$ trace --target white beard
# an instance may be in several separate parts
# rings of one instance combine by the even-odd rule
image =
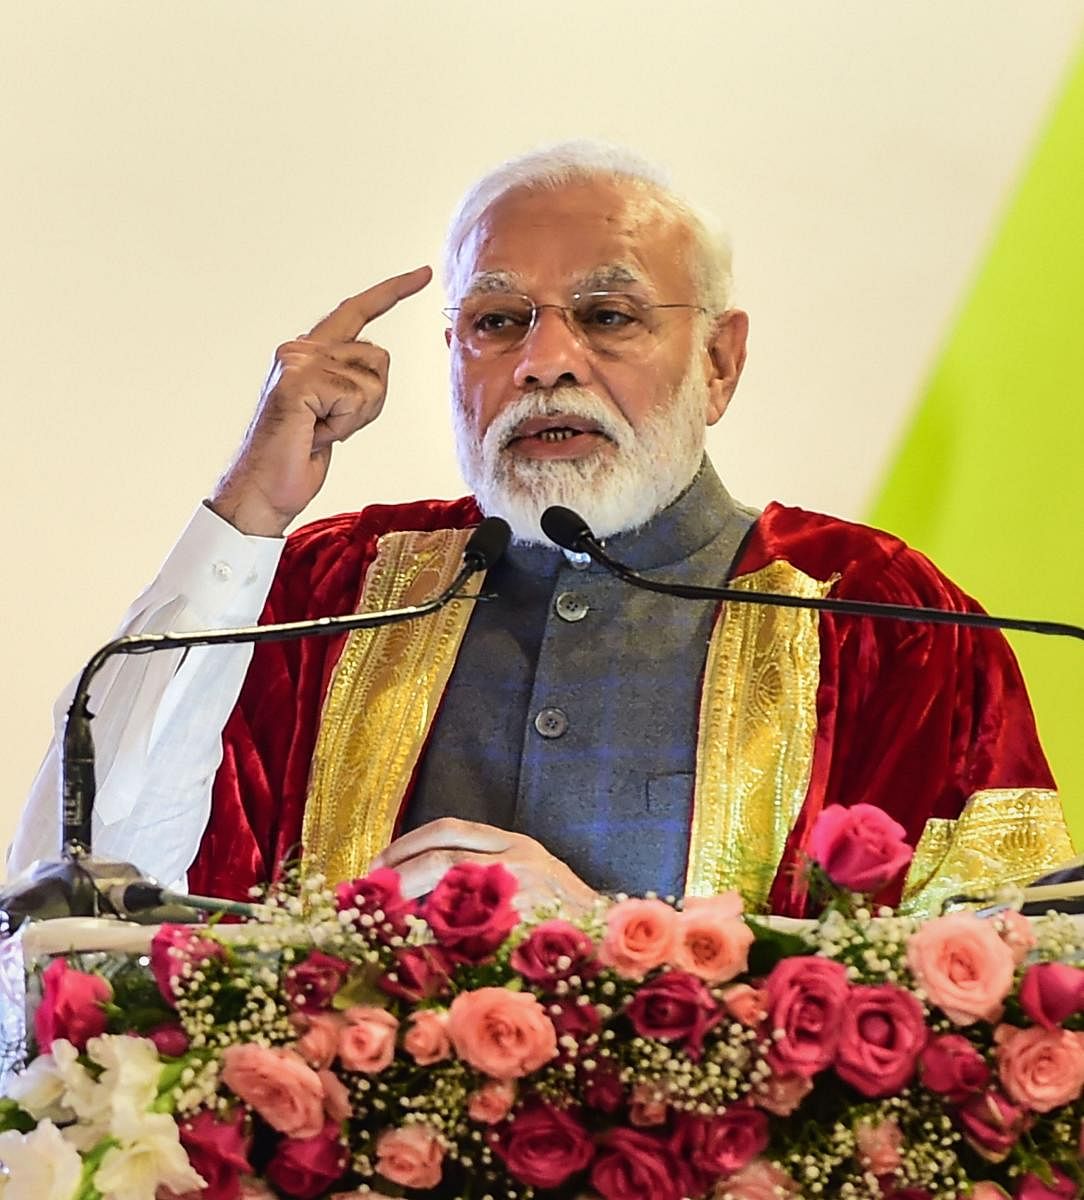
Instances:
[[[480,440],[457,397],[453,397],[453,426],[459,467],[485,515],[498,515],[507,520],[517,543],[551,545],[540,529],[540,516],[551,505],[563,505],[580,514],[600,539],[639,528],[670,503],[689,485],[700,465],[705,443],[706,388],[692,364],[670,400],[647,415],[636,430],[618,411],[584,388],[566,387],[527,393],[500,412]],[[518,427],[529,418],[560,416],[580,417],[593,423],[612,443],[582,458],[570,460],[524,458],[506,450]]]

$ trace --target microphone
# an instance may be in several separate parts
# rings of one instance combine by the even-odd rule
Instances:
[[[568,508],[552,506],[541,515],[540,526],[548,538],[563,549],[584,554],[632,586],[682,598],[762,604],[770,606],[812,610],[855,616],[980,628],[1007,629],[1084,639],[1084,627],[1065,623],[1016,618],[919,606],[900,605],[881,602],[844,600],[832,598],[807,598],[778,593],[751,591],[743,589],[686,584],[649,579],[608,555],[583,518]]]
[[[504,555],[511,537],[510,527],[501,517],[486,517],[473,531],[463,550],[463,565],[450,585],[436,596],[420,604],[401,608],[231,629],[127,635],[105,644],[89,659],[79,678],[67,716],[62,746],[62,828],[60,861],[35,863],[0,891],[0,912],[6,913],[10,931],[26,920],[65,916],[96,916],[103,912],[122,915],[110,899],[122,896],[121,887],[144,882],[131,864],[102,862],[91,857],[91,820],[96,787],[89,693],[90,684],[107,660],[117,654],[135,654],[190,647],[292,640],[312,636],[327,636],[411,620],[433,613],[454,600],[476,600],[480,597],[460,593],[469,578],[488,569]],[[164,899],[196,906],[184,898],[167,894]]]

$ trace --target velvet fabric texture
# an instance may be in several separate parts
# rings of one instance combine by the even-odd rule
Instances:
[[[877,803],[899,821],[916,844],[929,816],[955,818],[975,791],[997,788],[1053,787],[1019,669],[1005,640],[995,632],[821,614],[820,624],[821,674],[817,700],[818,723],[809,789],[773,885],[769,906],[782,915],[806,916],[810,905],[800,871],[812,822],[827,804]],[[311,760],[326,690],[346,638],[340,636],[257,646],[241,695],[223,734],[223,760],[215,781],[210,821],[188,876],[191,891],[243,899],[251,886],[274,878],[284,862],[297,858]],[[754,525],[732,573],[741,576],[782,558],[817,580],[839,575],[832,596],[979,612],[978,606],[922,557],[895,538],[866,527],[772,503]],[[263,623],[329,615],[354,609],[379,537],[390,530],[461,528],[477,523],[481,516],[472,498],[371,508],[313,523],[290,536],[262,618]],[[899,887],[879,898],[890,903],[899,898]]]

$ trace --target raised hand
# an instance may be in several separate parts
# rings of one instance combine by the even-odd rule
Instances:
[[[303,336],[278,347],[255,414],[235,458],[208,501],[213,510],[245,533],[278,537],[315,496],[327,476],[333,443],[344,440],[378,417],[387,392],[389,356],[384,348],[357,339],[368,324],[429,284],[433,272],[427,265],[388,279],[344,301]]]

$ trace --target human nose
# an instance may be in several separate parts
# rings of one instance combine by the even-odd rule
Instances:
[[[561,385],[584,386],[588,381],[590,370],[586,349],[570,322],[567,313],[557,306],[545,305],[538,308],[531,328],[517,352],[518,356],[514,376],[516,386],[523,389],[550,388]]]

